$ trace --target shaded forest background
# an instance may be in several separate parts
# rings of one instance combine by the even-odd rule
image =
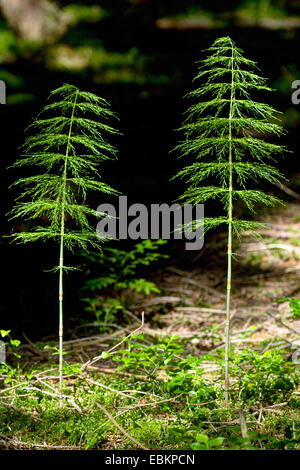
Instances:
[[[8,222],[5,214],[12,204],[15,194],[7,188],[18,175],[16,171],[6,170],[19,154],[18,147],[24,142],[24,130],[43,105],[50,91],[64,82],[71,83],[106,98],[119,118],[118,126],[123,135],[116,138],[114,142],[119,148],[119,161],[104,164],[101,172],[104,180],[127,196],[130,203],[172,203],[182,188],[168,180],[178,170],[180,163],[169,153],[179,137],[174,130],[180,126],[186,105],[183,97],[192,87],[192,81],[197,69],[195,62],[202,57],[202,52],[217,36],[230,35],[246,53],[247,57],[256,61],[276,92],[266,98],[282,112],[281,120],[288,133],[282,141],[293,152],[280,166],[291,180],[290,187],[297,189],[300,108],[291,103],[291,83],[300,77],[299,37],[300,33],[300,0],[205,1],[179,0],[111,0],[76,2],[69,1],[51,2],[47,0],[0,0],[0,78],[7,83],[7,105],[0,106],[1,120],[2,152],[0,161],[1,231],[4,235],[17,228]],[[57,248],[41,246],[15,247],[2,237],[0,244],[0,252],[3,276],[0,312],[1,328],[11,328],[16,336],[25,332],[33,341],[52,331],[56,333],[56,275],[42,272],[57,263]],[[82,273],[72,275],[67,285],[66,300],[68,318],[74,318],[82,312],[78,289],[82,282]],[[173,257],[183,254],[183,246],[178,242],[172,242],[169,249]],[[88,201],[95,206],[102,202],[96,199]],[[214,207],[207,206],[206,211],[214,211]]]

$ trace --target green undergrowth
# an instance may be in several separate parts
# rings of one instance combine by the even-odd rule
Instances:
[[[249,350],[231,352],[230,368],[232,379],[230,405],[226,408],[223,397],[223,352],[199,357],[188,354],[186,344],[178,337],[163,339],[151,344],[144,335],[136,335],[123,342],[122,349],[104,354],[98,367],[107,367],[110,372],[102,373],[100,369],[93,368],[82,370],[81,365],[64,363],[64,407],[59,409],[58,389],[58,371],[55,362],[30,366],[19,364],[18,369],[4,364],[0,369],[0,447],[9,446],[14,439],[14,446],[25,448],[57,448],[61,447],[87,449],[138,449],[140,445],[150,449],[198,449],[202,450],[223,449],[300,449],[299,408],[299,371],[287,353],[270,350],[265,352]],[[247,436],[243,436],[241,430],[241,409],[246,421]]]

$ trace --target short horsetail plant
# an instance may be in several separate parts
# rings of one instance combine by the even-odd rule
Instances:
[[[222,224],[227,225],[228,234],[227,253],[227,290],[225,340],[225,401],[228,405],[229,393],[229,378],[228,361],[230,341],[230,309],[231,291],[232,241],[233,235],[239,235],[241,231],[250,230],[255,232],[264,225],[246,220],[241,220],[233,214],[234,201],[243,201],[247,208],[254,212],[256,204],[261,203],[271,207],[279,202],[277,198],[260,190],[246,187],[249,181],[256,183],[261,179],[274,184],[282,178],[281,172],[269,163],[286,150],[282,146],[263,140],[262,137],[278,136],[284,132],[276,122],[276,111],[271,106],[252,100],[250,96],[251,92],[272,91],[266,85],[266,80],[252,71],[256,68],[256,63],[244,57],[243,52],[228,36],[216,40],[208,50],[209,56],[200,62],[200,69],[195,79],[200,79],[206,82],[186,96],[198,101],[187,110],[187,119],[179,130],[184,132],[185,138],[175,149],[183,156],[194,156],[195,162],[187,166],[174,177],[187,179],[188,187],[179,199],[184,203],[199,204],[211,199],[219,199],[225,212],[222,216],[205,218],[204,225],[205,232]],[[204,221],[193,221],[194,228],[199,227]],[[207,185],[202,182],[208,179],[216,183]]]
[[[116,193],[112,188],[101,181],[97,167],[101,161],[116,156],[116,149],[106,141],[104,135],[108,133],[112,134],[118,132],[102,121],[114,116],[105,100],[91,93],[80,91],[77,87],[66,84],[50,93],[50,104],[46,105],[42,111],[29,127],[35,133],[26,139],[23,149],[23,157],[14,163],[12,167],[34,167],[39,174],[18,179],[13,185],[22,188],[20,196],[16,199],[16,203],[10,214],[12,219],[18,218],[29,222],[29,230],[11,235],[16,242],[23,243],[54,240],[59,243],[59,265],[52,269],[59,272],[59,290],[58,294],[59,310],[59,384],[60,406],[62,406],[62,371],[63,349],[63,272],[76,268],[64,265],[64,250],[77,248],[86,249],[88,245],[98,248],[101,240],[90,220],[92,216],[102,216],[86,204],[87,191],[92,190],[108,194]],[[42,171],[38,172],[39,167]]]

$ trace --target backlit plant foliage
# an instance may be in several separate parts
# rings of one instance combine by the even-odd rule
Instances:
[[[227,286],[225,348],[225,399],[227,404],[229,387],[228,374],[228,362],[230,327],[230,310],[232,243],[233,236],[247,230],[255,231],[263,226],[259,223],[238,218],[234,211],[235,203],[242,201],[250,211],[254,212],[258,204],[272,206],[280,202],[276,197],[258,189],[253,189],[253,181],[256,185],[260,181],[275,183],[282,178],[280,171],[272,165],[276,158],[285,151],[284,147],[263,139],[262,137],[278,136],[284,132],[276,121],[276,111],[269,105],[251,99],[251,93],[271,90],[266,84],[266,80],[253,71],[257,68],[255,62],[244,57],[243,52],[228,36],[216,40],[208,50],[208,57],[201,61],[196,80],[201,80],[202,84],[187,96],[197,101],[187,110],[187,118],[180,130],[184,132],[185,138],[175,149],[183,156],[194,158],[194,162],[189,164],[175,176],[187,180],[188,188],[179,198],[183,203],[200,204],[212,199],[220,201],[224,216],[205,218],[204,227],[205,231],[225,224],[228,230],[227,271]],[[199,227],[204,221],[193,221],[194,228]]]
[[[65,84],[50,93],[50,101],[29,127],[33,134],[26,139],[23,149],[23,156],[15,162],[14,167],[33,167],[36,175],[18,179],[13,186],[20,188],[20,194],[11,213],[11,219],[21,219],[29,223],[28,231],[13,233],[13,239],[20,243],[55,240],[59,245],[59,264],[53,269],[59,271],[59,347],[60,389],[60,405],[62,402],[63,319],[63,271],[75,269],[64,264],[64,249],[72,250],[77,247],[85,250],[87,246],[98,247],[102,239],[97,235],[94,222],[91,226],[91,218],[102,216],[85,203],[88,190],[109,194],[117,193],[101,180],[98,171],[98,166],[101,161],[117,156],[117,150],[107,142],[105,135],[118,132],[106,123],[113,115],[107,102],[94,94],[81,91],[75,86]]]

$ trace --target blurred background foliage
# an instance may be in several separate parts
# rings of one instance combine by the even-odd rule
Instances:
[[[271,98],[284,113],[282,117],[283,125],[290,129],[289,143],[296,147],[300,112],[291,103],[291,82],[300,76],[300,68],[298,51],[300,24],[300,0],[253,0],[231,1],[161,0],[103,0],[99,2],[91,0],[83,2],[40,0],[0,0],[0,78],[7,83],[9,111],[5,109],[5,121],[14,125],[14,142],[9,141],[5,164],[16,157],[16,144],[22,141],[24,127],[52,89],[62,82],[71,82],[98,93],[112,102],[112,106],[121,119],[120,123],[124,136],[118,143],[121,148],[119,171],[112,170],[112,176],[120,190],[127,194],[138,194],[141,199],[167,199],[175,194],[168,184],[169,174],[174,173],[174,161],[169,158],[168,152],[177,137],[172,131],[180,122],[184,106],[182,97],[191,87],[191,81],[196,69],[195,63],[201,56],[201,51],[217,36],[230,34],[246,52],[247,56],[256,60],[277,91]],[[8,128],[5,135],[11,135]],[[157,162],[161,168],[157,172]]]
[[[202,57],[202,52],[217,36],[230,35],[244,49],[247,57],[256,61],[276,92],[266,98],[282,112],[281,118],[283,126],[287,128],[289,134],[283,140],[297,157],[299,144],[300,108],[291,103],[291,83],[300,77],[299,39],[300,35],[300,0],[242,0],[238,1],[180,0],[87,0],[83,2],[42,0],[0,0],[0,79],[7,83],[7,106],[0,106],[2,153],[0,163],[1,225],[3,234],[12,229],[4,217],[14,197],[6,188],[18,175],[4,169],[16,159],[24,137],[24,130],[44,103],[50,91],[63,82],[72,83],[106,98],[120,119],[119,127],[123,135],[114,142],[120,149],[120,161],[103,165],[104,180],[129,197],[129,202],[152,203],[172,202],[181,190],[168,180],[178,170],[178,161],[168,153],[178,139],[174,129],[179,127],[186,104],[183,96],[191,89],[196,70],[195,62]],[[56,279],[41,280],[41,259],[48,268],[50,256],[36,247],[17,248],[9,246],[7,240],[1,240],[1,260],[8,265],[18,264],[20,271],[7,278],[7,292],[12,282],[17,287],[14,310],[18,310],[21,318],[28,316],[28,322],[39,317],[41,308],[55,312],[50,286]],[[283,166],[285,173],[297,181],[298,164],[296,158],[288,157]],[[32,293],[32,279],[26,282],[29,267],[37,273],[35,297]],[[0,313],[7,315],[7,303]],[[103,201],[92,200],[91,204],[97,205]]]
[[[216,36],[231,34],[241,47],[245,49],[248,57],[254,58],[263,69],[263,74],[270,77],[272,86],[279,92],[274,97],[283,112],[283,124],[297,130],[300,115],[290,102],[291,82],[300,76],[300,67],[297,49],[300,26],[300,0],[251,0],[216,2],[188,0],[141,0],[87,1],[83,2],[39,0],[0,0],[0,78],[6,82],[8,87],[7,104],[13,106],[14,121],[16,125],[16,113],[26,121],[53,88],[62,82],[75,82],[81,86],[95,91],[109,99],[120,117],[124,138],[118,145],[124,146],[121,165],[132,165],[130,171],[122,172],[121,190],[135,192],[138,184],[138,194],[152,192],[154,184],[156,196],[160,199],[159,182],[165,187],[169,175],[160,170],[158,182],[156,161],[168,168],[174,164],[168,158],[168,151],[175,138],[171,130],[178,125],[183,107],[182,97],[191,87],[191,81],[196,69],[195,63],[201,56],[201,52]],[[10,154],[8,160],[15,159],[15,152],[10,143]],[[141,178],[136,177],[143,161]],[[24,138],[21,128],[16,140]],[[298,137],[296,132],[290,139]]]

